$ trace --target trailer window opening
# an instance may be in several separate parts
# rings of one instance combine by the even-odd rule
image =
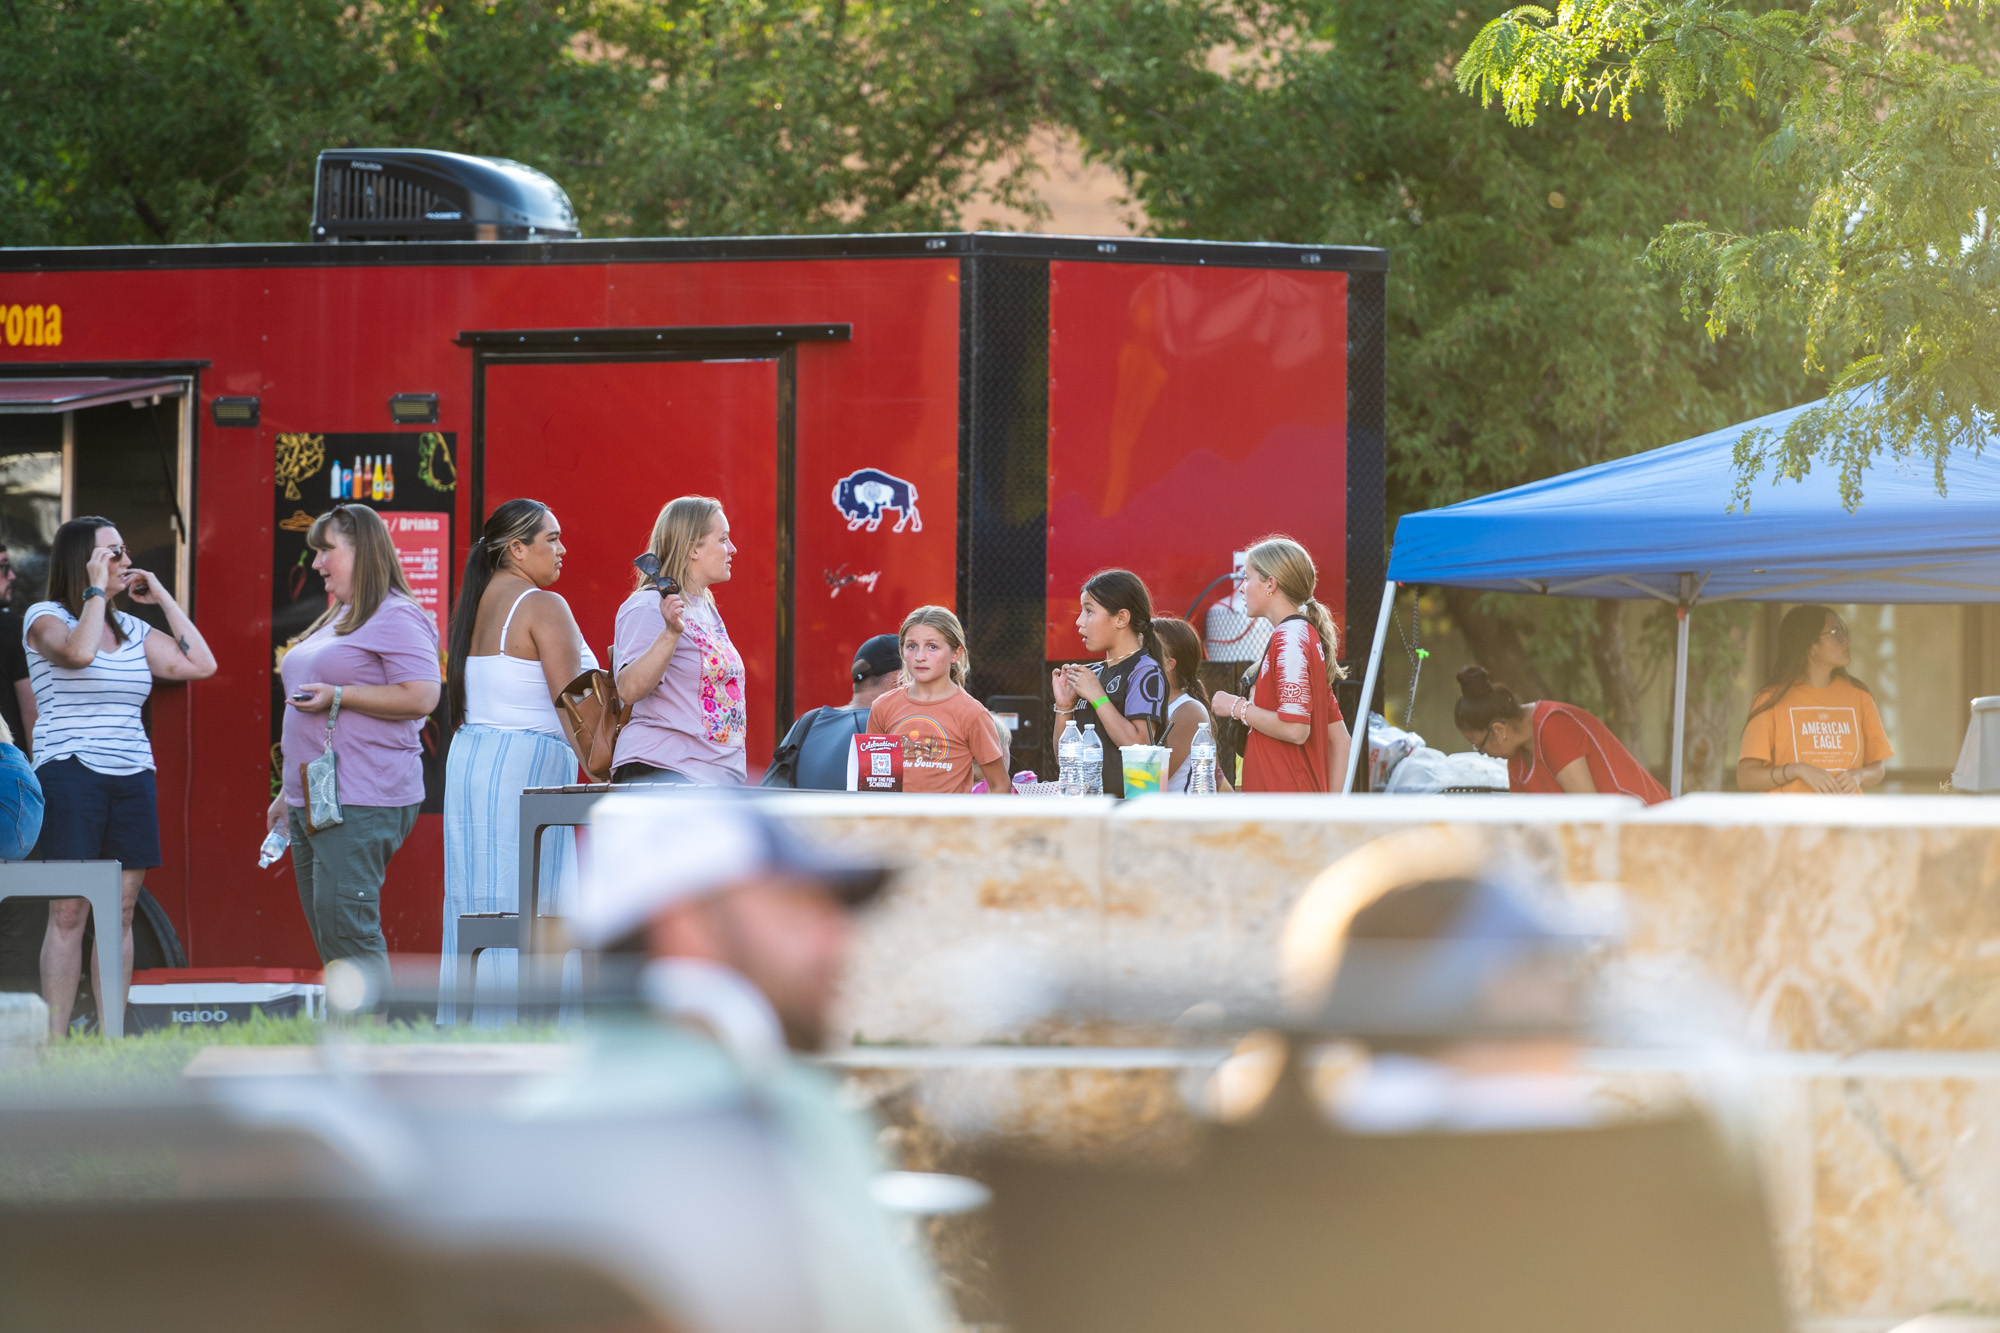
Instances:
[[[48,554],[57,525],[79,514],[102,514],[116,525],[131,551],[134,566],[158,575],[184,605],[188,602],[188,552],[184,531],[188,506],[190,384],[184,376],[133,384],[145,392],[111,402],[87,392],[91,380],[45,381],[49,388],[38,403],[30,392],[11,395],[0,421],[0,534],[19,576],[15,600],[23,606],[46,595]],[[160,628],[165,620],[157,608],[135,604],[124,608]]]
[[[51,414],[0,415],[0,543],[5,545],[18,580],[12,601],[23,607],[45,597],[48,555],[56,528],[62,520],[63,416]]]

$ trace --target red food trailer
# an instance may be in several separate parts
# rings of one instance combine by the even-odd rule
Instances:
[[[924,602],[951,604],[969,627],[975,696],[1045,696],[1049,663],[1082,655],[1072,626],[1080,582],[1097,567],[1125,564],[1148,580],[1163,615],[1214,599],[1236,549],[1272,530],[1299,536],[1320,562],[1322,599],[1361,636],[1342,648],[1361,658],[1383,584],[1384,253],[1370,248],[973,234],[690,240],[540,240],[0,250],[0,535],[28,566],[61,517],[98,511],[118,522],[141,565],[171,579],[222,663],[212,681],[157,687],[151,708],[165,863],[148,882],[194,965],[310,966],[316,961],[286,862],[261,872],[253,859],[274,775],[275,649],[326,602],[304,558],[303,529],[361,474],[386,514],[416,588],[443,623],[469,540],[493,505],[526,494],[553,506],[570,547],[560,590],[601,656],[657,509],[675,494],[705,492],[724,500],[741,553],[717,600],[747,663],[753,770],[798,710],[844,699],[854,648]],[[382,901],[392,949],[436,949],[442,889],[442,728],[428,726],[429,810],[393,863]],[[1026,701],[1017,765],[1035,766],[1047,712]]]

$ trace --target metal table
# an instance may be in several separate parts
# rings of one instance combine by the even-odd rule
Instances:
[[[548,827],[587,826],[591,808],[606,795],[618,791],[655,790],[650,784],[624,784],[604,783],[525,789],[520,798],[519,843],[519,884],[515,912],[460,915],[458,923],[458,962],[457,985],[458,1021],[468,1021],[473,1003],[477,955],[491,948],[516,948],[523,970],[538,951],[540,906],[539,856],[543,833]]]
[[[108,994],[95,996],[101,1029],[108,1038],[122,1038],[125,1002],[129,980],[123,970],[121,865],[115,861],[23,861],[0,863],[0,900],[82,897],[89,902],[96,926],[95,938],[99,980]]]

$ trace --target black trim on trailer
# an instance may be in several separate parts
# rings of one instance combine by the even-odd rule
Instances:
[[[1368,660],[1386,578],[1386,276],[1381,272],[1350,274],[1348,292],[1346,550],[1346,642],[1341,645],[1346,659],[1357,667]],[[1384,687],[1378,678],[1375,700],[1360,700],[1360,673],[1357,669],[1347,697],[1341,701],[1357,744],[1365,743],[1365,724],[1369,710],[1378,708]],[[1366,790],[1367,766],[1362,764],[1355,789]]]
[[[1049,380],[1049,264],[1043,260],[987,256],[961,262],[960,407],[957,612],[967,628],[972,668],[968,691],[983,702],[994,695],[1045,697],[1048,687],[1043,656],[1046,639]],[[1023,717],[1020,751],[1039,754],[1044,718]]]
[[[192,375],[213,367],[210,359],[177,360],[100,361],[84,362],[0,362],[0,376],[15,378],[116,377],[137,378],[149,376]]]
[[[388,265],[499,265],[792,260],[838,258],[1001,258],[1276,268],[1311,271],[1387,271],[1388,252],[1374,247],[1221,242],[1122,237],[1111,238],[963,232],[773,237],[657,238],[523,242],[395,242],[340,244],[309,243],[159,246],[0,248],[0,271],[43,271],[327,267],[378,267]]]
[[[851,341],[853,325],[846,323],[774,325],[540,329],[460,332],[455,344],[495,352],[594,352],[603,347],[619,351],[696,349],[707,353],[725,350],[757,350],[810,341]]]
[[[468,545],[485,521],[484,470],[486,373],[489,366],[516,364],[587,364],[713,360],[770,360],[776,362],[776,506],[777,570],[774,702],[779,737],[793,721],[796,572],[793,567],[796,543],[797,351],[805,341],[846,341],[852,335],[849,323],[787,326],[731,326],[588,330],[507,330],[461,333],[457,343],[473,350],[471,437],[468,459],[469,504],[473,531],[466,533]]]

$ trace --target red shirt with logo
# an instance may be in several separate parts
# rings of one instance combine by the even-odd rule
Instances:
[[[1290,617],[1275,628],[1260,665],[1258,677],[1250,695],[1251,706],[1275,711],[1282,721],[1310,723],[1307,742],[1291,745],[1250,728],[1243,755],[1240,789],[1246,792],[1304,792],[1327,793],[1332,791],[1330,727],[1344,720],[1330,686],[1322,642],[1317,631],[1302,617]]]
[[[1517,751],[1508,761],[1510,790],[1519,793],[1563,794],[1556,775],[1580,758],[1584,760],[1597,792],[1633,795],[1649,805],[1669,800],[1668,792],[1617,739],[1603,722],[1585,710],[1564,703],[1544,701],[1532,705],[1532,746]]]

